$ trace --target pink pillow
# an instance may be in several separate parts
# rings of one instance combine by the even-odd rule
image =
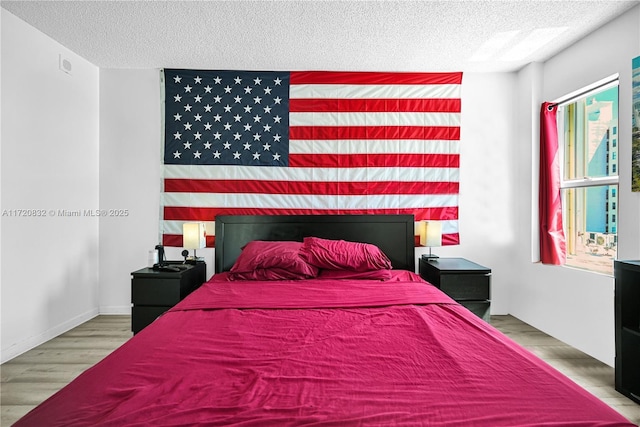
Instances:
[[[230,280],[266,280],[303,279],[317,277],[318,269],[304,261],[300,255],[301,242],[281,241],[252,241],[246,245],[230,271]]]
[[[390,269],[384,269],[365,271],[336,270],[330,270],[322,269],[317,278],[320,279],[338,279],[361,280],[365,279],[368,280],[378,280],[385,281],[391,279],[392,275]]]
[[[335,270],[367,271],[385,269],[391,269],[391,263],[387,256],[376,246],[371,244],[345,241],[343,240],[330,240],[313,237],[306,237],[300,250],[301,257],[310,264],[322,269]]]

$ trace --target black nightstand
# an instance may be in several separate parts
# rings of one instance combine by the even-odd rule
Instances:
[[[438,258],[429,260],[421,258],[419,264],[419,272],[421,277],[437,287],[485,321],[489,321],[490,311],[490,291],[491,269],[462,258]]]
[[[132,330],[135,335],[159,316],[179,302],[196,289],[206,280],[206,263],[200,263],[196,264],[189,264],[185,270],[178,272],[171,272],[157,271],[150,268],[144,268],[131,273],[132,277],[131,285],[132,317]],[[171,264],[182,264],[182,262],[176,262]]]

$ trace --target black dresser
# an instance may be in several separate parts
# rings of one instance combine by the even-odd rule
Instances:
[[[614,263],[615,289],[615,341],[616,345],[615,366],[615,386],[616,390],[640,404],[640,260],[630,261],[616,261]]]

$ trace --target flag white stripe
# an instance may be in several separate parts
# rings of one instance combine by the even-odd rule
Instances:
[[[290,85],[290,99],[306,99],[311,98],[336,99],[345,98],[354,99],[358,98],[365,99],[408,99],[439,98],[460,98],[460,84],[424,85],[359,85],[337,84],[299,84],[301,85]]]
[[[361,209],[364,205],[369,209],[393,209],[432,208],[457,206],[457,195],[442,195],[438,194],[422,195],[294,195],[279,194],[204,193],[162,193],[162,206],[181,207],[195,207],[200,206],[232,208],[243,208],[247,207],[258,208],[297,209]]]
[[[353,182],[380,181],[396,181],[409,182],[416,181],[439,182],[459,182],[459,168],[308,168],[274,167],[240,166],[216,167],[205,165],[163,165],[164,173],[164,178],[169,179],[254,180],[270,181],[274,180],[281,181],[301,181],[305,182],[322,181]]]
[[[170,234],[181,235],[183,232],[183,223],[190,221],[172,220],[163,220],[163,234]],[[458,233],[458,220],[444,220],[442,221],[438,221],[442,223],[442,233],[445,234]],[[206,234],[210,236],[214,234],[215,221],[197,221],[200,222],[205,222]],[[419,223],[416,223],[416,230],[415,235],[419,235],[417,227]]]
[[[186,222],[192,222],[190,221],[163,220],[163,234],[176,234],[183,235],[183,224]],[[197,222],[201,222],[205,224],[206,235],[211,236],[215,235],[215,221],[202,221],[198,220]]]
[[[290,154],[377,154],[422,154],[426,155],[435,154],[459,154],[459,140],[349,140],[290,140],[290,145],[289,150]]]
[[[460,114],[456,113],[390,112],[293,112],[289,114],[290,126],[439,126],[460,127]]]

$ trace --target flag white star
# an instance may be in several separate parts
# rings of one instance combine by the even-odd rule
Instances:
[[[213,154],[214,158],[219,159],[221,157],[221,153],[220,152],[216,150],[217,151],[213,152]]]
[[[266,132],[270,132],[271,128],[271,125],[267,124],[263,126],[264,131]]]
[[[222,79],[218,76],[214,78],[214,83],[217,84],[221,84]]]
[[[225,91],[225,93],[230,93],[232,92],[232,88],[231,87],[227,85],[224,89]]]
[[[218,114],[217,113],[214,117],[213,115],[214,121],[219,122],[221,121],[221,116]]]
[[[273,119],[275,123],[280,123],[281,121],[281,117],[279,116],[275,116]]]
[[[223,125],[225,130],[229,131],[230,130],[231,130],[232,125],[228,122]]]
[[[247,94],[251,93],[252,89],[250,86],[248,86],[244,88],[245,94]]]
[[[253,159],[255,160],[259,160],[260,156],[260,153],[256,152],[254,152],[253,155]]]
[[[185,149],[190,149],[192,144],[188,141],[183,144]]]
[[[185,131],[186,130],[191,130],[192,124],[188,122],[184,124]]]
[[[234,160],[235,159],[239,159],[241,157],[241,153],[237,151],[233,153]]]
[[[181,82],[181,77],[177,76],[176,76],[174,78],[174,83],[176,83],[176,84]]]
[[[257,115],[253,117],[255,123],[256,122],[260,122],[261,120],[261,116]]]
[[[248,132],[249,131],[251,130],[252,125],[248,123],[247,122],[244,126],[244,130]]]
[[[242,80],[239,76],[238,76],[234,78],[235,84],[241,84]]]
[[[174,155],[174,159],[179,158],[180,158],[181,154],[180,152],[176,151],[172,154]]]
[[[263,146],[263,150],[266,151],[270,151],[270,146],[271,148],[270,144],[266,143]]]
[[[212,109],[212,105],[211,107],[208,103],[205,107],[204,105],[205,112],[211,112]]]
[[[175,121],[180,121],[182,116],[178,113],[179,114],[175,114],[174,117]]]
[[[233,115],[234,118],[234,121],[237,122],[241,122],[242,116],[238,115],[237,113],[234,117]]]
[[[192,106],[188,104],[187,103],[184,107],[185,111],[191,111]]]
[[[240,140],[241,138],[241,134],[240,134],[236,132],[237,133],[233,134],[234,138],[234,140]]]
[[[274,141],[279,142],[280,142],[281,136],[278,134],[277,134],[273,136],[274,140]]]
[[[180,139],[182,134],[180,132],[176,132],[174,135],[174,139],[178,140]]]
[[[217,94],[214,98],[214,102],[217,103],[221,103],[222,98],[218,95]]]
[[[194,79],[194,80],[196,84],[200,84],[202,79],[201,77],[197,76]]]
[[[205,130],[211,130],[212,125],[208,122],[205,124],[204,125]]]
[[[277,85],[281,85],[281,81],[283,81],[279,78],[277,78],[274,80],[274,84]]]
[[[264,93],[267,94],[271,94],[272,89],[270,87],[266,87],[264,90]]]
[[[281,99],[278,95],[278,97],[274,98],[274,103],[277,104],[281,104],[282,98]]]
[[[184,87],[184,89],[186,93],[190,93],[192,88],[190,85],[188,85]]]
[[[224,108],[223,106],[225,112],[227,113],[231,112],[232,107],[231,106],[227,104]]]
[[[244,150],[250,150],[251,146],[252,145],[248,143],[244,143],[246,144],[243,144],[244,148]]]
[[[253,108],[249,105],[246,105],[244,108],[245,112],[250,113],[252,109]]]
[[[200,95],[196,95],[198,96],[194,97],[194,102],[198,103],[201,102],[202,97]]]
[[[181,101],[181,97],[179,94],[174,96],[174,100],[175,102],[179,102]]]
[[[194,154],[194,158],[199,158],[197,159],[201,158],[201,153],[198,151],[197,151],[192,154]]]
[[[270,113],[271,111],[271,107],[269,106],[265,106],[263,109],[266,114]]]
[[[199,113],[195,115],[194,118],[195,121],[201,121],[202,116]]]
[[[254,80],[254,84],[256,85],[260,85],[262,80],[258,77],[257,76]]]
[[[212,144],[208,141],[204,143],[204,148],[206,149],[210,149]]]
[[[257,97],[253,98],[255,104],[260,104],[262,99],[261,97]]]
[[[236,96],[235,99],[234,97],[235,103],[241,103],[242,99],[240,96]]]
[[[230,149],[232,144],[227,141],[224,143],[223,144],[223,148],[226,149]]]
[[[200,140],[202,135],[200,132],[196,132],[194,135],[195,140]]]
[[[260,134],[257,133],[253,135],[254,141],[259,141],[261,138],[261,134]]]
[[[221,139],[221,134],[218,132],[217,132],[213,134],[214,138],[214,139],[219,140]]]
[[[280,160],[280,156],[281,157],[279,153],[274,153],[273,156],[273,160],[276,161]]]
[[[212,89],[212,87],[208,85],[206,87],[205,85],[204,91],[205,89],[205,93],[211,93]]]

